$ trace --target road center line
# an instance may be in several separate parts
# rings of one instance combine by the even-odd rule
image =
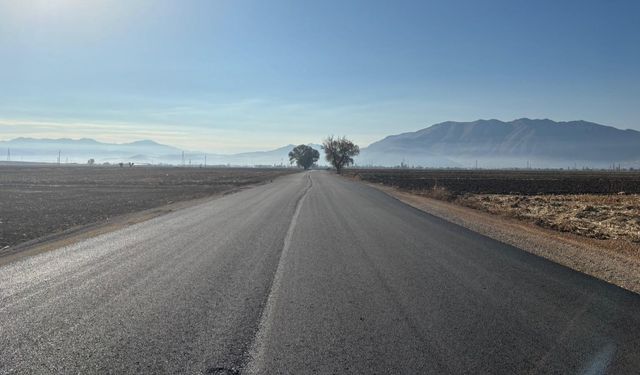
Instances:
[[[247,374],[257,374],[262,373],[261,368],[264,359],[266,340],[271,331],[273,319],[273,315],[280,291],[284,265],[286,257],[289,251],[292,237],[304,202],[313,186],[313,182],[310,175],[306,174],[309,182],[304,192],[296,204],[296,208],[285,237],[277,268],[271,286],[266,303],[261,315],[260,323],[252,344],[248,352],[248,364],[244,367]]]

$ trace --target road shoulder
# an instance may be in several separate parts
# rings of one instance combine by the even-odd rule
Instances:
[[[634,292],[640,293],[640,262],[637,258],[617,252],[600,244],[595,240],[539,227],[532,224],[502,217],[446,202],[405,192],[388,186],[363,182],[370,186],[382,191],[404,203],[429,214],[436,216],[486,236],[550,260],[557,263],[592,276]]]
[[[74,244],[78,242],[120,229],[180,210],[206,203],[213,200],[267,183],[260,184],[243,186],[220,192],[206,197],[174,202],[166,205],[112,217],[105,221],[76,226],[62,232],[54,233],[13,246],[0,249],[0,267],[21,259]]]

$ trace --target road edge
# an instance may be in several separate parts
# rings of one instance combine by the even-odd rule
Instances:
[[[392,187],[363,181],[359,181],[386,194],[391,197],[414,208],[485,236],[541,257],[630,291],[640,294],[640,260],[617,253],[605,247],[598,245],[596,240],[587,239],[573,234],[560,232],[536,226],[530,223],[510,219],[451,203],[403,191]]]
[[[19,260],[46,252],[51,251],[77,243],[84,240],[115,231],[177,211],[207,203],[225,196],[266,184],[271,182],[267,181],[262,183],[236,187],[204,197],[179,201],[165,205],[111,217],[105,221],[96,222],[77,226],[64,231],[43,236],[8,248],[0,249],[0,267]]]

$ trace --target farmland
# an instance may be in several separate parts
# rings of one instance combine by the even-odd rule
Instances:
[[[568,232],[599,240],[621,240],[633,243],[640,244],[640,195],[597,195],[589,194],[567,195],[544,195],[538,196],[487,194],[467,195],[458,197],[458,203],[465,206],[504,216],[532,222],[542,227],[553,229],[563,232]]]
[[[230,191],[246,186],[267,182],[280,175],[292,173],[296,170],[276,169],[188,168],[168,167],[135,167],[131,168],[45,165],[0,165],[0,249],[51,234],[58,233],[83,225],[107,221],[112,217],[162,206],[176,202],[202,198]]]
[[[516,170],[408,170],[387,169],[373,170],[351,169],[344,173],[371,183],[379,183],[407,190],[432,190],[442,189],[452,194],[518,194],[527,195],[550,194],[595,194],[640,193],[640,172],[576,171]]]
[[[640,245],[640,172],[556,171],[494,171],[474,170],[470,171],[450,170],[417,171],[409,170],[348,170],[345,174],[368,182],[382,184],[420,195],[447,201],[460,205],[502,216],[532,223],[538,226],[594,239],[615,241],[617,248],[637,249]]]

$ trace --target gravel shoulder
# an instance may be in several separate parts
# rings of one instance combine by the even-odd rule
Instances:
[[[416,208],[472,230],[481,234],[553,261],[557,263],[600,279],[640,294],[640,257],[636,251],[625,251],[604,241],[539,227],[534,224],[489,213],[443,201],[411,193],[380,184],[366,183],[383,191],[401,201]]]

